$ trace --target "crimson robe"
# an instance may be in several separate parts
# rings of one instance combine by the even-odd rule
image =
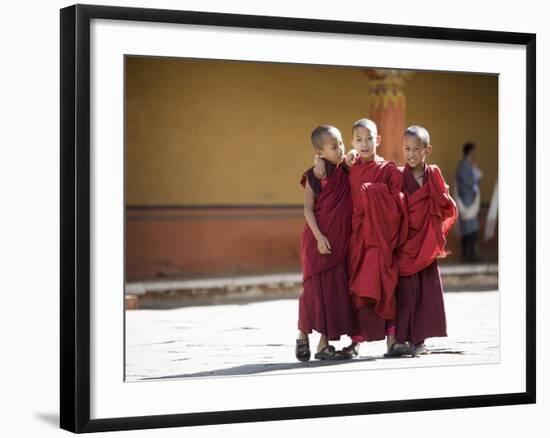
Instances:
[[[437,258],[445,257],[449,252],[445,249],[447,235],[456,221],[458,213],[456,205],[448,192],[448,188],[439,168],[435,165],[424,165],[423,185],[419,186],[408,164],[402,170],[406,185],[412,190],[406,190],[406,200],[408,215],[408,235],[406,241],[398,248],[397,255],[400,276],[408,276],[420,271],[430,265]]]
[[[395,257],[395,249],[406,237],[406,211],[402,194],[403,184],[402,175],[393,162],[381,160],[365,161],[360,158],[350,169],[350,181],[353,208],[349,263],[350,281],[350,290],[355,311],[354,318],[355,334],[360,335],[366,340],[384,339],[385,333],[385,320],[392,320],[395,316],[395,289],[398,277],[398,269]]]
[[[301,257],[303,276],[303,289],[299,303],[299,316],[298,329],[310,334],[312,330],[327,335],[330,340],[338,340],[342,334],[352,334],[352,309],[348,286],[349,280],[347,269],[347,261],[349,242],[351,231],[351,197],[347,170],[342,166],[336,166],[325,160],[327,172],[327,178],[321,182],[315,178],[311,168],[302,176],[301,184],[305,186],[305,181],[308,181],[315,195],[314,212],[320,232],[328,239],[331,246],[331,254],[320,254],[317,247],[317,242],[308,224],[305,224],[301,241]]]
[[[423,185],[419,186],[409,166],[402,167],[405,197],[407,202],[409,223],[407,241],[397,249],[397,257],[399,265],[399,279],[396,291],[396,338],[398,342],[422,343],[426,338],[447,336],[442,284],[439,267],[436,258],[446,256],[445,237],[457,220],[457,211],[455,203],[449,195],[447,187],[438,167],[425,165],[424,170]]]

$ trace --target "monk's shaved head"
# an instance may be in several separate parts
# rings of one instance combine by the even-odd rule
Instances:
[[[314,148],[318,150],[322,150],[323,146],[323,137],[327,134],[341,139],[341,134],[339,130],[335,127],[330,125],[320,125],[313,130],[311,134],[311,141]]]
[[[373,137],[377,137],[377,127],[375,123],[371,120],[366,118],[362,118],[357,121],[353,124],[352,130],[352,134],[356,133],[355,132],[355,129],[361,127],[368,129],[370,133]]]
[[[430,136],[428,131],[424,127],[417,125],[412,125],[407,128],[404,133],[405,136],[410,136],[418,138],[424,146],[426,146],[430,144]]]

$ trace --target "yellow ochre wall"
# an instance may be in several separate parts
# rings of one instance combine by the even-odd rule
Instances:
[[[309,139],[310,132],[317,124],[330,123],[341,129],[348,150],[351,124],[358,119],[369,115],[368,79],[361,69],[265,63],[126,57],[126,202],[128,206],[259,205],[296,205],[302,202],[303,192],[298,183],[300,173],[311,165],[313,154]],[[467,140],[476,142],[478,162],[483,172],[482,201],[489,202],[497,172],[498,128],[498,80],[497,76],[430,72],[416,72],[406,83],[404,90],[407,100],[407,124],[422,124],[430,131],[434,150],[431,161],[439,164],[449,184],[453,181],[455,168],[462,155],[462,144]]]
[[[463,156],[462,147],[467,140],[476,143],[476,160],[483,173],[481,185],[482,202],[490,202],[498,171],[498,77],[494,75],[467,74],[424,72],[416,72],[407,83],[405,90],[407,101],[407,124],[421,124],[429,130],[433,147],[432,155],[428,161],[439,165],[449,185],[453,185],[456,166]]]

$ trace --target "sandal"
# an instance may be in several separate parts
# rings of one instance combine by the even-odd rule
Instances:
[[[340,360],[344,359],[344,356],[339,352],[335,351],[335,349],[332,345],[328,345],[320,351],[315,354],[315,359],[324,360]]]
[[[359,354],[359,344],[357,343],[353,343],[339,351],[339,353],[341,353],[345,359],[352,359],[353,357],[357,357]]]
[[[429,354],[429,353],[424,343],[420,343],[412,346],[411,351],[412,355],[414,356],[425,355]]]
[[[411,354],[409,346],[406,344],[395,342],[384,355],[384,357],[389,358],[394,358],[401,357],[408,354]]]
[[[311,353],[309,345],[309,341],[306,337],[306,339],[296,339],[296,343],[295,352],[296,357],[299,361],[304,362],[309,361],[311,357]]]

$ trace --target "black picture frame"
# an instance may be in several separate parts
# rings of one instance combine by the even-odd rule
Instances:
[[[536,34],[336,21],[283,17],[275,17],[104,6],[74,5],[60,10],[60,62],[61,200],[60,343],[60,427],[76,433],[279,420],[464,408],[535,403],[536,399],[536,230],[536,175],[535,171],[536,139]],[[526,218],[526,357],[525,392],[408,400],[402,400],[300,407],[292,407],[116,418],[90,419],[90,134],[90,23],[91,19],[123,20],[162,23],[175,23],[216,26],[395,37],[406,37],[452,41],[500,43],[526,46],[526,143],[527,147]]]

